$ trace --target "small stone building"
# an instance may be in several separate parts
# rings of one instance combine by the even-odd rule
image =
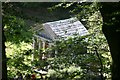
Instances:
[[[72,18],[61,20],[50,22],[43,23],[41,28],[38,30],[34,36],[33,41],[33,46],[35,50],[36,48],[36,44],[37,46],[38,52],[40,52],[40,48],[41,49],[45,50],[45,48],[50,47],[53,45],[54,45],[54,43],[55,41],[60,39],[61,38],[65,39],[65,40],[70,37],[75,37],[73,36],[78,35],[83,36],[88,34],[88,31],[87,30],[81,22],[75,17]]]

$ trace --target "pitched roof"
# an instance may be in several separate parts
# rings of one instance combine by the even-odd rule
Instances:
[[[43,26],[43,30],[45,31],[39,32],[39,35],[42,35],[42,37],[47,37],[45,38],[52,39],[54,41],[56,39],[58,39],[62,37],[62,38],[73,37],[75,36],[73,35],[77,35],[75,34],[82,36],[89,34],[88,33],[87,29],[86,29],[82,23],[75,17],[67,19],[51,22],[49,22],[42,24]]]

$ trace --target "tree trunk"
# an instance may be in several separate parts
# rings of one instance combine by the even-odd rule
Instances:
[[[7,62],[5,50],[5,43],[6,39],[4,34],[3,25],[2,28],[2,80],[7,80]]]
[[[110,50],[112,58],[112,80],[119,80],[120,78],[120,20],[117,18],[120,18],[120,13],[117,12],[120,12],[120,3],[102,3],[102,8],[100,9],[103,19],[103,25],[102,30],[106,38],[109,45]]]

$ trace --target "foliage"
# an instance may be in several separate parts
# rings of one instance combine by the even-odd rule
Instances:
[[[68,76],[73,76],[71,75],[66,74],[66,72],[65,72],[61,74],[60,73],[61,70],[67,69],[73,65],[79,67],[77,66],[81,67],[82,71],[80,72],[84,74],[83,75],[79,75],[81,80],[83,76],[84,77],[86,77],[82,80],[92,77],[90,78],[93,79],[93,77],[96,77],[100,75],[97,74],[101,74],[101,78],[102,76],[102,75],[108,79],[112,78],[111,77],[110,69],[111,63],[111,54],[110,56],[108,45],[106,40],[102,32],[102,18],[99,9],[100,7],[98,3],[61,3],[49,9],[53,10],[56,9],[58,7],[70,8],[72,6],[73,9],[69,12],[73,12],[71,13],[76,14],[77,12],[77,16],[82,22],[88,30],[90,34],[89,36],[86,36],[87,40],[88,41],[85,43],[81,40],[78,39],[80,38],[68,39],[68,41],[61,40],[61,41],[56,43],[55,50],[59,51],[58,52],[55,56],[54,58],[49,60],[53,70],[55,71],[56,76],[63,75],[65,75],[66,77],[62,77],[62,78],[67,79],[67,77]],[[94,72],[94,76],[93,75],[89,75],[91,72]],[[83,54],[79,54],[81,53],[85,53]],[[86,53],[90,53],[89,54],[85,54]],[[87,50],[87,52],[84,51]],[[90,73],[89,72],[86,71],[90,71]],[[74,9],[73,7],[74,5]],[[87,46],[86,44],[87,43]],[[103,43],[105,44],[102,44]],[[95,75],[96,73],[96,76]]]
[[[9,78],[16,76],[17,72],[20,71],[21,73],[25,73],[30,72],[30,68],[31,64],[30,59],[31,55],[30,53],[32,53],[28,51],[31,49],[26,47],[26,45],[29,45],[24,43],[28,43],[31,44],[32,39],[31,39],[33,35],[33,33],[30,26],[27,24],[26,23],[25,15],[24,17],[23,14],[19,5],[20,4],[15,3],[11,3],[7,2],[2,4],[2,25],[4,26],[2,26],[4,30],[6,41],[4,44],[6,44],[6,47],[7,63],[4,63],[8,65],[7,66],[8,72],[7,73]],[[23,49],[23,47],[26,48],[28,49]],[[29,53],[29,54],[26,55],[25,53]],[[27,70],[29,71],[26,71]]]
[[[67,40],[63,40],[56,42],[56,46],[52,49],[55,50],[57,50],[57,54],[56,52],[55,57],[48,59],[48,62],[51,66],[51,68],[53,72],[52,74],[51,71],[48,71],[48,76],[46,77],[50,77],[48,79],[54,78],[55,79],[69,79],[67,80],[72,79],[76,79],[74,78],[78,77],[78,79],[83,79],[81,80],[89,79],[93,79],[93,78],[97,79],[100,73],[101,67],[101,66],[106,65],[107,64],[103,64],[101,65],[101,63],[98,56],[95,51],[96,50],[91,50],[96,48],[92,47],[92,49],[90,49],[90,45],[89,41],[86,39],[84,38],[90,38],[87,36],[83,36],[85,37],[80,37],[70,38]],[[69,69],[73,66],[75,67],[71,69],[74,71],[69,71]],[[104,60],[101,62],[103,63],[105,59],[104,57]],[[56,74],[53,76],[51,75]],[[99,55],[101,55],[100,52]],[[78,69],[80,70],[75,70]],[[89,48],[87,48],[88,46]],[[104,73],[103,71],[102,73]],[[98,52],[98,49],[97,50]]]
[[[63,7],[66,9],[71,9],[70,12],[72,15],[77,16],[79,20],[83,23],[88,30],[90,34],[89,36],[70,38],[68,40],[64,40],[58,41],[56,42],[54,47],[50,48],[50,52],[48,49],[48,54],[52,52],[53,51],[57,50],[57,53],[51,53],[56,57],[48,58],[47,62],[51,65],[50,69],[48,71],[48,75],[47,73],[48,80],[59,79],[61,80],[66,79],[70,80],[71,79],[80,79],[84,80],[89,79],[94,79],[96,80],[98,78],[99,74],[103,74],[104,77],[110,78],[110,72],[111,58],[106,40],[101,30],[102,24],[102,20],[101,15],[99,11],[99,7],[97,3],[77,3],[71,2],[73,3],[61,3],[51,9],[50,7],[49,10],[56,9],[56,7]],[[26,53],[29,52],[29,48],[24,50],[23,48],[22,41],[27,42],[32,41],[31,37],[32,35],[31,30],[30,32],[31,27],[25,24],[25,19],[28,18],[28,17],[21,13],[21,8],[19,7],[31,7],[33,3],[29,4],[25,3],[17,4],[15,3],[11,4],[7,3],[5,4],[4,2],[3,9],[3,19],[5,34],[7,41],[12,42],[11,44],[13,45],[11,48],[13,48],[17,46],[12,52],[7,52],[8,58],[8,73],[9,77],[12,77],[16,75],[17,71],[19,71],[25,74],[31,71],[30,68],[31,65],[30,60],[31,57],[30,54],[26,55]],[[38,66],[39,66],[37,61],[40,59],[36,59],[35,63],[34,64]],[[34,6],[34,7],[39,6],[40,2],[39,4],[35,5]],[[7,44],[7,49],[11,46]],[[17,43],[15,45],[12,43]],[[20,13],[21,14],[16,14],[16,13]],[[19,46],[22,45],[21,47]],[[38,52],[37,50],[36,53]]]
[[[31,42],[32,38],[31,40],[33,32],[32,31],[30,25],[29,26],[26,22],[27,17],[25,20],[25,16],[21,16],[24,15],[21,10],[20,5],[20,4],[15,3],[11,3],[7,2],[9,3],[3,3],[2,10],[2,17],[3,17],[2,21],[4,29],[6,40],[7,42],[11,42],[19,44],[19,43],[23,41],[26,42]]]
[[[4,18],[3,23],[5,22],[5,28],[4,26],[5,34],[6,38],[7,36],[6,40],[7,38],[7,41],[15,43],[23,42],[21,41],[30,42],[31,41],[32,31],[30,31],[30,27],[26,25],[23,19],[19,18],[18,18],[15,16],[9,16],[6,18],[10,18],[6,21],[4,21],[5,20]],[[9,23],[6,23],[7,22]]]
[[[9,78],[12,78],[16,76],[18,72],[20,72],[24,74],[31,73],[31,54],[32,54],[31,50],[31,48],[32,50],[31,45],[27,44],[28,43],[20,42],[22,43],[17,45],[15,44],[11,44],[10,42],[8,43],[7,41],[6,45],[7,47],[6,51],[7,57],[7,67],[8,73],[7,73]]]
[[[48,72],[47,76],[49,80],[57,79],[58,80],[62,80],[60,79],[64,80],[75,79],[80,79],[80,78],[82,74],[83,73],[79,73],[82,72],[80,67],[76,68],[75,66],[72,66],[68,68],[65,68],[59,71],[60,72],[56,71],[55,71],[51,69],[48,70]],[[73,68],[74,68],[74,69],[73,70]]]

